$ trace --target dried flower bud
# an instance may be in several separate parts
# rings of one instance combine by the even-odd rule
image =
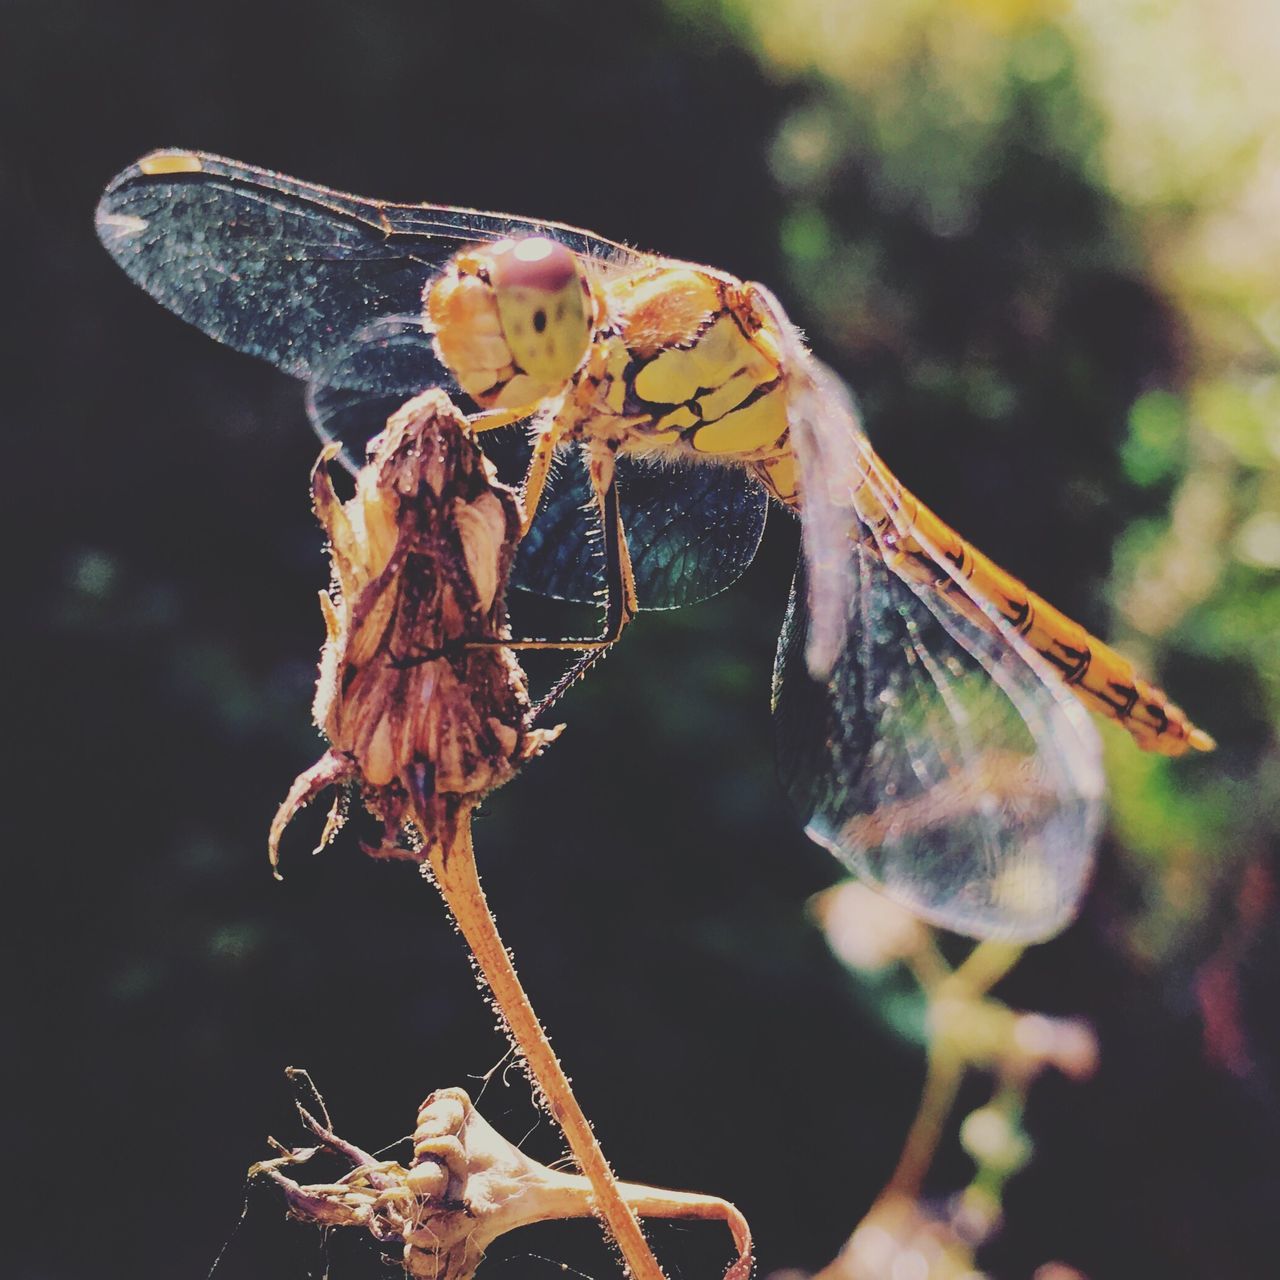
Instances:
[[[303,1111],[302,1116],[319,1140],[319,1147],[300,1148],[252,1166],[248,1174],[268,1176],[283,1189],[291,1217],[326,1226],[350,1226],[368,1230],[380,1243],[398,1246],[405,1273],[428,1280],[470,1280],[490,1243],[504,1232],[542,1220],[590,1217],[594,1211],[590,1184],[584,1177],[549,1168],[533,1160],[495,1131],[482,1117],[462,1088],[445,1088],[431,1094],[421,1106],[413,1139],[413,1159],[409,1167],[378,1159],[342,1139]],[[728,1275],[733,1280],[746,1280],[751,1266],[751,1241],[745,1222],[733,1207],[719,1198],[622,1183],[619,1188],[638,1213],[650,1216],[723,1220],[731,1229],[740,1252]],[[335,1182],[301,1186],[282,1170],[306,1162],[322,1149],[344,1158],[354,1167]]]
[[[1003,1176],[1007,1176],[1023,1168],[1031,1157],[1032,1151],[1030,1141],[1019,1125],[1010,1108],[994,1102],[971,1112],[961,1123],[960,1138],[962,1147],[977,1163]]]
[[[849,880],[819,894],[814,900],[814,911],[834,953],[846,966],[864,972],[875,972],[917,955],[930,945],[929,929],[919,917],[883,894],[857,881]]]
[[[449,830],[460,814],[506,780],[559,731],[531,730],[524,673],[502,641],[506,636],[504,593],[521,524],[518,498],[497,481],[462,417],[442,391],[431,390],[406,403],[374,440],[350,501],[339,501],[326,468],[336,449],[326,448],[312,476],[313,507],[330,540],[334,585],[320,597],[327,631],[314,707],[314,719],[332,745],[324,757],[296,780],[272,825],[269,848],[274,866],[282,831],[300,808],[329,786],[355,780],[366,807],[384,823],[383,853],[416,856],[401,846],[401,829],[407,821],[429,842]],[[335,804],[322,844],[341,826],[343,810]]]

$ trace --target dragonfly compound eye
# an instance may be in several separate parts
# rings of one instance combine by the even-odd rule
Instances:
[[[591,328],[586,282],[579,261],[566,247],[546,237],[534,236],[500,242],[489,253],[489,278],[495,295],[503,333],[518,368],[537,379],[550,383],[563,382],[572,376],[586,354]]]

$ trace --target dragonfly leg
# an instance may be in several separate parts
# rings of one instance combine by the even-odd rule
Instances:
[[[509,425],[529,416],[529,408],[515,409],[500,409],[486,410],[471,414],[467,419],[468,425],[473,432],[480,433]]]
[[[601,515],[605,536],[607,602],[604,634],[588,646],[581,646],[578,657],[532,710],[531,722],[536,723],[612,646],[638,610],[634,578],[627,539],[620,512],[617,485],[613,476],[613,454],[610,450],[607,467],[599,472],[594,465],[589,467],[593,488]],[[602,490],[598,486],[598,480],[608,486]]]
[[[535,519],[552,465],[556,449],[562,441],[570,424],[560,413],[543,413],[532,424],[535,432],[533,450],[521,490],[522,506],[520,537],[524,538]],[[473,414],[468,419],[468,424],[473,432],[479,433],[497,429],[530,417],[528,408],[488,410]]]
[[[589,477],[600,514],[605,540],[607,602],[605,634],[609,644],[616,642],[625,626],[635,617],[638,607],[634,575],[626,532],[622,520],[616,476],[616,448],[606,442],[592,441],[586,446]]]
[[[540,429],[535,439],[532,453],[522,490],[522,513],[520,535],[522,539],[528,532],[538,511],[557,448],[563,438],[564,428],[557,420],[553,420]]]
[[[620,510],[619,496],[615,476],[616,450],[608,443],[592,441],[586,445],[588,471],[603,529],[606,579],[605,625],[602,634],[593,638],[554,640],[534,639],[491,642],[516,650],[571,650],[581,652],[584,656],[557,685],[557,690],[572,684],[592,663],[615,643],[638,610],[633,570]]]

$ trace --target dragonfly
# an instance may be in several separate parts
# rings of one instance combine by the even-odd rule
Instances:
[[[164,305],[217,340],[270,362],[306,383],[308,413],[322,437],[343,443],[353,466],[365,441],[403,401],[432,385],[470,402],[469,422],[500,471],[522,483],[526,514],[512,584],[560,600],[606,603],[603,634],[579,640],[514,642],[598,652],[613,643],[636,612],[683,607],[730,587],[754,559],[770,504],[799,516],[801,549],[775,661],[772,697],[779,779],[807,834],[851,869],[935,924],[969,935],[1027,942],[1053,935],[1072,919],[1090,874],[1104,800],[1099,737],[1085,709],[1119,723],[1141,748],[1173,756],[1212,749],[1214,741],[1125,659],[973,547],[900,484],[868,442],[847,388],[811,352],[771,291],[714,268],[650,254],[556,222],[449,206],[364,199],[200,152],[160,151],[144,157],[110,182],[96,210],[99,239],[131,278]]]

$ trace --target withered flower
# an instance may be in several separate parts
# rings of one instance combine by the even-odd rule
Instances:
[[[320,598],[327,630],[313,712],[331,748],[296,780],[272,823],[268,847],[275,866],[281,835],[293,816],[323,789],[355,781],[365,807],[383,822],[383,846],[372,853],[421,857],[412,846],[449,838],[461,816],[544,747],[559,730],[532,730],[525,675],[501,640],[507,638],[504,593],[521,524],[517,495],[498,481],[461,415],[444,392],[431,389],[402,406],[373,441],[349,502],[338,499],[327,469],[338,448],[327,446],[312,474],[313,506],[330,542],[334,583]],[[328,843],[343,822],[342,798],[332,809],[321,844]]]
[[[593,1190],[586,1177],[542,1166],[501,1136],[482,1117],[462,1088],[445,1088],[430,1095],[420,1107],[413,1139],[413,1157],[408,1166],[377,1158],[343,1139],[299,1107],[303,1117],[320,1145],[287,1150],[274,1143],[283,1155],[252,1165],[249,1176],[268,1176],[282,1188],[291,1217],[325,1226],[348,1226],[367,1230],[381,1244],[395,1246],[406,1274],[431,1280],[470,1280],[491,1241],[518,1227],[540,1221],[591,1217],[595,1210]],[[653,1217],[724,1221],[738,1250],[725,1280],[747,1280],[751,1266],[751,1237],[746,1222],[733,1206],[716,1197],[623,1183],[619,1191],[638,1214]],[[352,1168],[334,1182],[302,1185],[283,1171],[307,1161],[323,1150],[345,1159]]]
[[[583,1174],[575,1194],[582,1211],[600,1215],[636,1280],[663,1280],[623,1184],[617,1182],[522,987],[490,912],[475,867],[470,811],[560,731],[533,730],[524,675],[507,645],[504,593],[521,527],[519,501],[497,481],[464,420],[443,392],[432,389],[403,405],[373,443],[351,500],[340,503],[326,469],[337,449],[325,450],[312,476],[313,505],[331,543],[333,585],[321,598],[327,629],[313,718],[329,740],[330,750],[296,780],[272,823],[268,846],[274,866],[282,833],[298,810],[331,785],[355,783],[365,807],[382,822],[381,843],[370,854],[415,860],[440,890],[548,1109],[560,1125]],[[485,1239],[466,1215],[456,1220],[461,1254],[429,1244],[458,1217],[449,1203],[429,1203],[429,1226],[401,1228],[380,1215],[385,1186],[371,1173],[374,1207],[339,1199],[312,1201],[317,1221],[364,1221],[382,1238],[404,1238],[406,1264],[418,1275],[467,1276]],[[330,841],[345,817],[345,791],[331,811],[320,845]],[[726,1205],[719,1215],[733,1217],[735,1235],[746,1230],[736,1210]],[[742,1246],[735,1276],[750,1271],[749,1248]],[[420,1178],[436,1176],[423,1169],[408,1184],[416,1197]]]

